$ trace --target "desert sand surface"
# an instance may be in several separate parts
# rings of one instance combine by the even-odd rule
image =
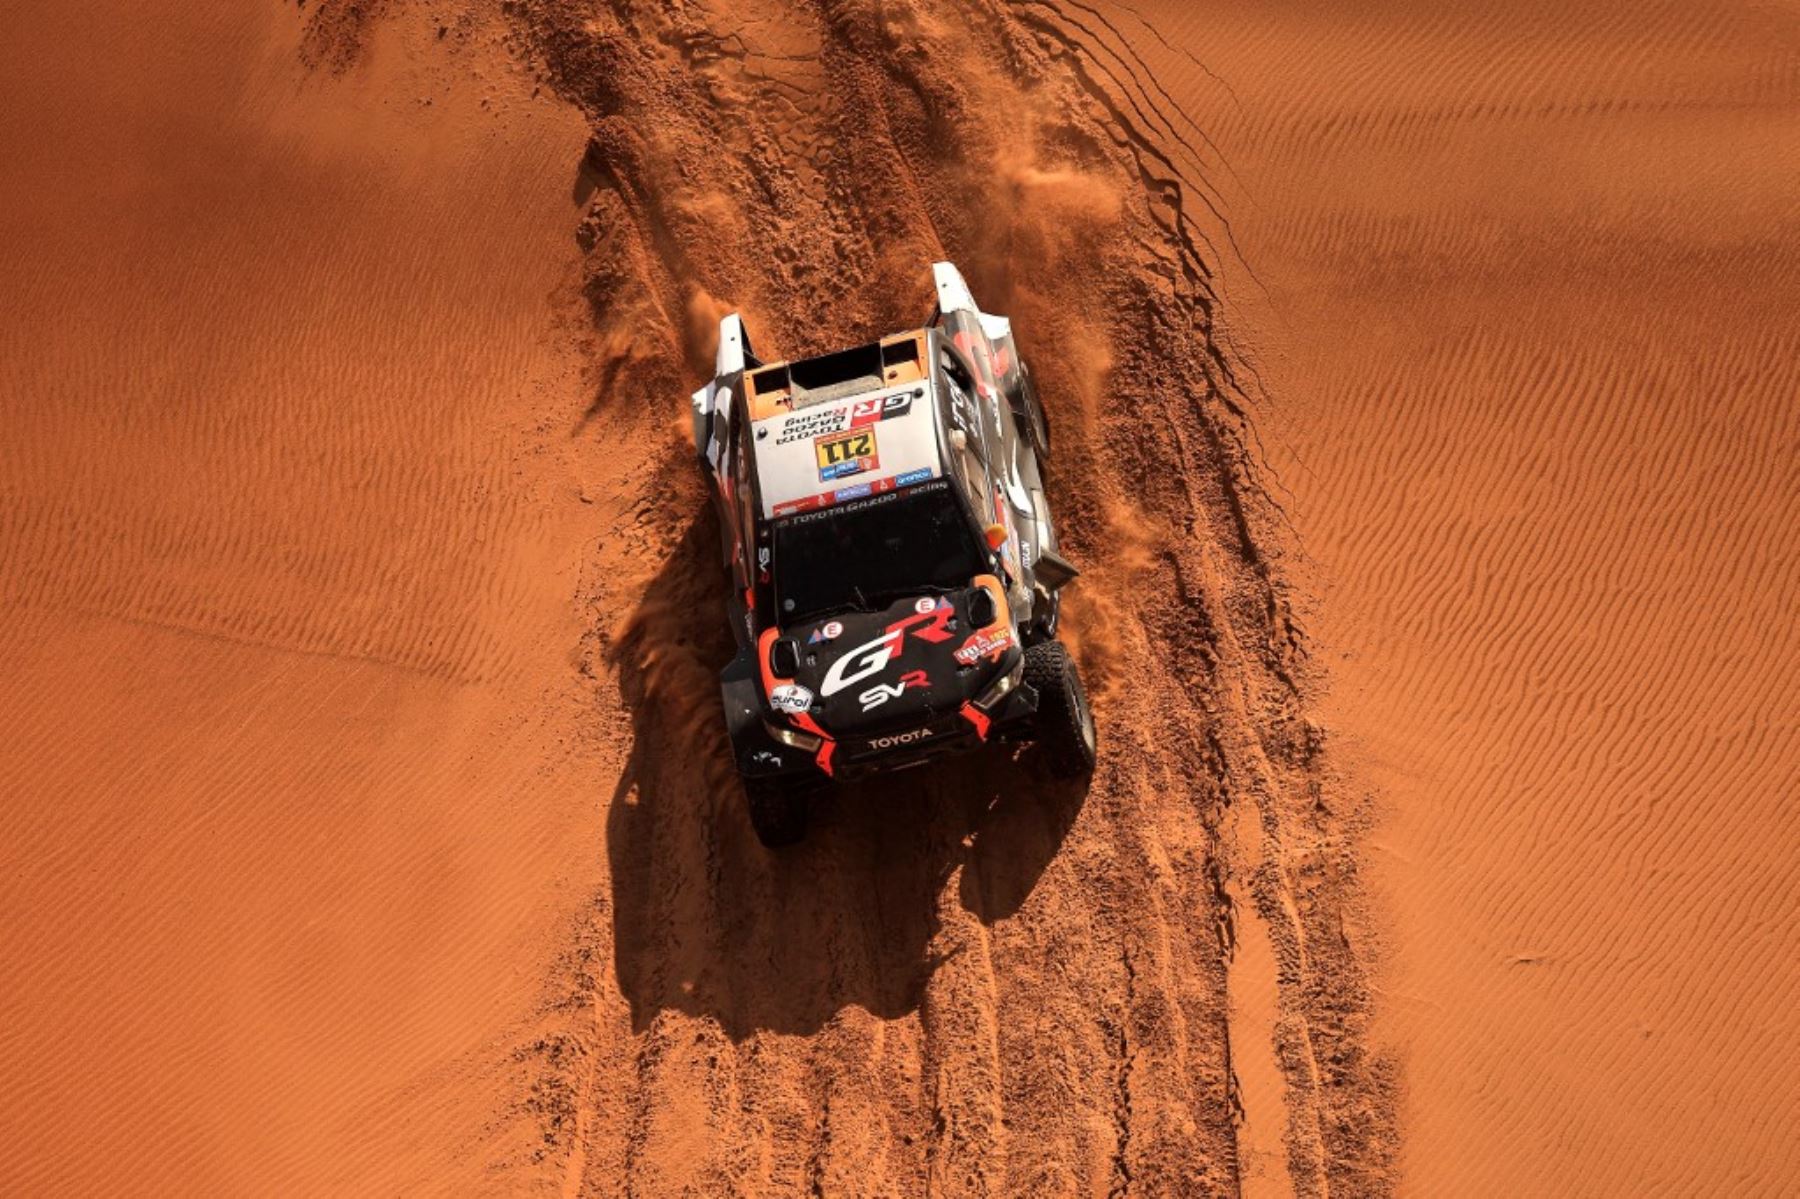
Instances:
[[[1447,14],[1428,9],[1007,3],[309,2],[298,6],[27,5],[4,20],[0,522],[0,1192],[731,1195],[1775,1193],[1796,1185],[1793,1032],[1795,333],[1794,18],[1778,9]],[[744,819],[718,721],[716,672],[729,656],[718,539],[684,426],[720,313],[739,308],[764,354],[827,351],[925,318],[932,259],[957,260],[986,306],[1013,315],[1055,426],[1052,496],[1082,574],[1064,617],[1103,726],[1101,767],[1084,790],[1000,754],[850,789],[795,851],[762,851]]]
[[[1381,1038],[1402,1057],[1400,1190],[1419,1195],[1770,1195],[1800,1192],[1800,964],[1800,632],[1800,93],[1800,16],[1790,6],[1398,4],[1150,6],[1154,29],[1113,8],[1119,30],[1219,148],[1223,196],[1253,281],[1237,278],[1228,307],[1253,343],[1272,405],[1258,421],[1283,501],[1324,588],[1300,618],[1316,660],[1333,678],[1321,715],[1333,763],[1378,796],[1379,822],[1363,846],[1386,931],[1377,994]]]

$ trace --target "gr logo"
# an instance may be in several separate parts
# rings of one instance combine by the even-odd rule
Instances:
[[[859,428],[881,420],[905,416],[910,409],[913,397],[909,391],[857,401],[850,408],[850,427]]]
[[[840,657],[833,663],[820,689],[821,697],[829,697],[884,670],[897,652],[905,633],[905,629],[892,629]]]

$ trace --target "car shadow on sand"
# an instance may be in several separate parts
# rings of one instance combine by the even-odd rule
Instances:
[[[824,802],[804,843],[776,853],[763,849],[750,827],[727,747],[716,675],[734,651],[727,629],[717,532],[709,513],[689,526],[609,650],[630,714],[633,745],[607,815],[616,978],[639,1031],[665,1009],[713,1017],[734,1040],[760,1030],[804,1034],[816,1031],[848,1005],[888,1019],[914,1011],[937,964],[933,948],[946,904],[959,904],[987,925],[1010,918],[1025,904],[1082,808],[1086,785],[1052,782],[1032,756],[997,745],[960,759],[839,788]]]

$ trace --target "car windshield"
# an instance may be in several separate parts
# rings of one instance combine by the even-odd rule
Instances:
[[[781,624],[789,624],[848,609],[873,609],[903,595],[963,588],[983,569],[975,538],[947,483],[937,482],[817,512],[797,515],[775,527],[774,562],[776,594]]]

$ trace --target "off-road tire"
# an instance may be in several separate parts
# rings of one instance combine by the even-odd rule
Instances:
[[[1035,720],[1035,738],[1053,776],[1070,780],[1091,775],[1096,763],[1097,736],[1092,713],[1074,662],[1060,642],[1046,641],[1026,648],[1024,678],[1038,694],[1038,708]]]
[[[811,790],[791,782],[771,779],[744,779],[743,783],[749,818],[758,838],[767,849],[779,849],[798,843],[806,834],[811,812],[813,794]]]

